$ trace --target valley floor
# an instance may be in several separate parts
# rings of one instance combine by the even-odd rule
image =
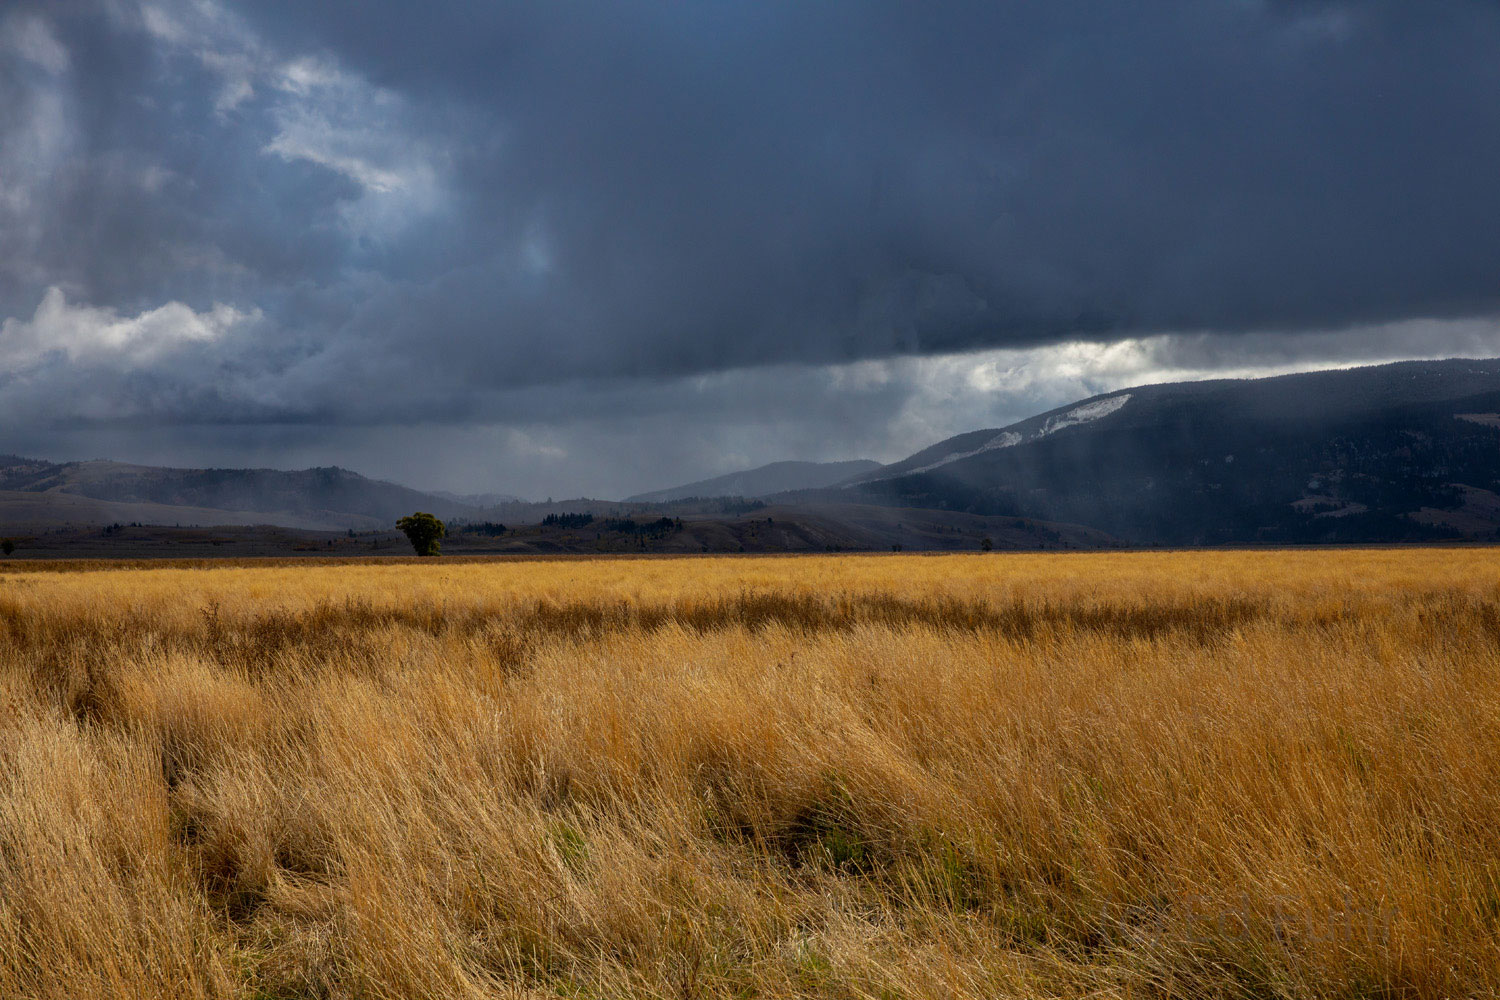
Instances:
[[[997,550],[1098,549],[1119,545],[1112,537],[1085,527],[1010,516],[983,516],[951,511],[845,504],[806,504],[786,507],[759,505],[737,514],[710,515],[697,512],[629,511],[587,517],[582,524],[552,525],[541,523],[452,523],[441,547],[447,556],[607,555],[818,552],[914,550],[933,551],[981,551],[986,541]],[[347,559],[412,555],[411,546],[400,532],[390,529],[319,531],[270,525],[226,524],[202,528],[186,518],[180,523],[51,524],[27,528],[12,522],[6,527],[4,503],[0,503],[0,537],[12,540],[17,560],[323,557]]]
[[[1488,548],[1336,551],[941,555],[129,567],[0,564],[0,997],[605,997],[1474,996],[1500,991],[1500,560]]]

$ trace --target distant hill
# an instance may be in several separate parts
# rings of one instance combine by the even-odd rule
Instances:
[[[29,524],[74,523],[92,518],[160,524],[272,524],[302,528],[388,528],[396,518],[421,508],[446,519],[483,517],[483,509],[334,467],[301,470],[164,468],[105,461],[58,463],[0,455],[0,522]],[[127,505],[116,512],[108,505]]]
[[[879,469],[881,464],[868,459],[825,463],[784,461],[665,489],[639,494],[626,498],[625,502],[648,503],[662,503],[692,498],[735,497],[756,498],[787,491],[824,488]]]
[[[1220,380],[1141,386],[1086,399],[1003,428],[976,431],[951,438],[823,494],[861,502],[1029,517],[1087,525],[1131,543],[1204,544],[1389,541],[1495,537],[1500,524],[1500,360],[1404,363],[1249,380]]]
[[[129,524],[168,526],[242,526],[267,525],[314,531],[342,531],[350,527],[369,528],[390,526],[357,517],[333,515],[300,515],[284,512],[244,511],[102,500],[58,492],[32,492],[0,490],[0,535],[55,528]]]

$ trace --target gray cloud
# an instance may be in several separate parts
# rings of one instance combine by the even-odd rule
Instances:
[[[1431,354],[1462,339],[1450,322],[1500,313],[1493,263],[1500,259],[1500,8],[1484,2],[1202,2],[618,4],[64,0],[7,5],[0,20],[0,407],[10,432],[0,447],[103,448],[166,460],[336,461],[418,481],[380,445],[444,428],[431,459],[456,487],[623,493],[746,463],[785,457],[886,456],[1090,387],[1047,365],[1071,352],[1135,351],[1134,376]],[[1010,350],[1029,354],[978,390],[969,374]]]

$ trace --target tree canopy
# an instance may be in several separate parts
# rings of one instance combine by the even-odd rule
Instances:
[[[406,535],[418,556],[434,556],[440,554],[440,539],[446,535],[446,528],[443,522],[430,513],[419,511],[401,518],[396,522],[396,527]]]

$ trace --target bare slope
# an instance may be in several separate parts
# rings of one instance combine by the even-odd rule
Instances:
[[[104,500],[57,491],[37,492],[2,490],[0,494],[0,533],[15,533],[61,527],[120,524],[203,526],[232,525],[236,526],[271,525],[311,530],[342,530],[346,528],[385,527],[384,523],[357,516],[329,513],[323,516],[286,511],[251,511]]]
[[[739,497],[754,498],[791,490],[815,489],[833,485],[880,468],[879,463],[867,459],[825,463],[784,461],[665,489],[634,495],[625,502],[659,503],[695,497]]]

